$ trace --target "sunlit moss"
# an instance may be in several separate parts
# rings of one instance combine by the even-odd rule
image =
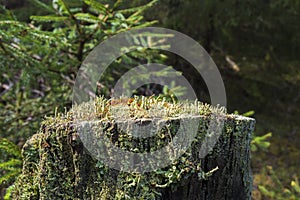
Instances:
[[[184,116],[191,115],[202,115],[206,116],[212,114],[226,114],[226,108],[219,106],[212,106],[208,104],[195,100],[194,102],[187,101],[181,102],[169,102],[166,98],[150,96],[151,97],[140,96],[136,96],[132,98],[106,99],[103,97],[96,98],[94,102],[90,102],[84,103],[74,107],[73,112],[74,115],[82,120],[87,119],[92,116],[101,119],[110,119],[121,118],[125,119],[130,118],[134,119],[149,118],[168,118]]]
[[[243,184],[241,188],[242,192],[240,197],[250,196],[252,178],[249,173],[249,158],[251,133],[254,127],[254,120],[233,115],[227,115],[224,108],[211,106],[197,101],[193,102],[170,102],[163,98],[147,97],[122,98],[109,100],[101,97],[92,101],[76,106],[70,111],[63,114],[57,112],[54,117],[48,117],[42,124],[39,132],[27,141],[22,153],[24,162],[22,174],[16,182],[13,193],[15,199],[150,199],[160,199],[172,194],[165,191],[175,191],[190,184],[190,180],[201,187],[203,178],[207,181],[216,181],[208,177],[221,170],[221,174],[217,180],[221,184],[229,185],[233,184],[232,179],[224,176],[231,176],[235,174]],[[101,161],[96,159],[84,148],[76,128],[81,120],[96,119],[101,122],[92,127],[96,129],[103,129],[106,136],[112,144],[127,151],[139,153],[156,151],[169,143],[176,134],[181,120],[190,120],[196,116],[199,121],[199,128],[196,127],[197,135],[191,145],[184,154],[175,160],[167,167],[145,173],[129,173],[112,169],[107,166]],[[144,122],[157,119],[163,120],[165,124],[154,136],[147,138],[136,138],[116,126],[116,121],[123,121],[129,123]],[[213,136],[215,131],[207,132],[210,122],[219,123],[226,120],[221,136],[213,151],[204,160],[198,156],[204,138],[208,135]],[[228,159],[237,159],[236,155],[241,159],[230,163]],[[205,195],[204,191],[199,191],[198,196]],[[189,195],[182,198],[194,198]],[[190,134],[188,127],[185,134]],[[230,164],[229,168],[226,163]]]

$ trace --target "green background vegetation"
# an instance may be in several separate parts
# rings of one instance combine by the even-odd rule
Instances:
[[[300,127],[299,123],[300,115],[300,62],[299,58],[300,46],[300,33],[299,24],[300,0],[276,0],[272,1],[246,0],[163,0],[159,1],[133,0],[116,1],[102,0],[100,5],[92,1],[68,0],[36,0],[16,1],[2,0],[0,10],[0,135],[1,139],[0,166],[2,195],[9,185],[14,181],[15,175],[19,173],[20,155],[6,146],[21,148],[25,141],[38,130],[45,115],[52,115],[70,108],[72,86],[81,62],[94,46],[108,37],[131,28],[153,25],[178,30],[195,39],[208,51],[221,71],[226,88],[229,112],[237,111],[251,115],[257,120],[255,135],[253,142],[252,165],[254,177],[253,199],[299,199],[299,188],[298,183],[300,160]],[[201,100],[210,102],[204,89],[200,87],[201,79],[193,76],[186,62],[171,55],[161,57],[161,52],[150,52],[145,50],[126,55],[114,64],[106,79],[100,82],[99,93],[109,96],[111,87],[119,74],[137,63],[158,62],[167,63],[182,71],[193,82]],[[272,137],[267,133],[272,131]]]

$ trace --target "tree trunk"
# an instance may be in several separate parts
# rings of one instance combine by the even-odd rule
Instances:
[[[222,199],[227,200],[242,200],[251,199],[252,181],[252,176],[250,166],[250,150],[251,134],[254,129],[254,125],[255,121],[253,119],[236,117],[233,121],[230,120],[226,121],[226,126],[232,128],[232,132],[227,135],[223,133],[214,147],[212,152],[207,155],[202,161],[204,171],[209,171],[217,166],[218,170],[205,180],[198,180],[196,174],[182,186],[181,186],[175,191],[168,189],[164,191],[163,199],[174,200],[181,200],[185,199],[194,200],[218,200]]]
[[[218,119],[205,116],[199,116],[200,121],[196,138],[189,149],[190,154],[185,154],[174,164],[154,172],[140,173],[132,173],[122,172],[105,166],[91,155],[78,136],[71,117],[59,117],[46,120],[43,124],[39,132],[26,142],[23,149],[24,164],[22,173],[15,184],[13,194],[13,199],[139,199],[190,200],[251,199],[252,178],[250,172],[250,148],[251,134],[254,128],[255,121],[249,118],[226,114],[222,133],[212,151],[202,159],[200,155],[200,149],[207,134],[207,128],[210,122]],[[96,126],[96,128],[104,130],[106,125],[110,124],[110,131],[117,135],[112,135],[111,141],[116,143],[122,134],[114,124],[112,122]],[[143,142],[142,148],[147,149],[151,144]],[[177,124],[172,120],[165,120],[166,123]],[[136,141],[131,141],[131,144],[136,145]],[[183,117],[187,120],[192,120],[188,117]],[[184,129],[188,133],[191,129]]]

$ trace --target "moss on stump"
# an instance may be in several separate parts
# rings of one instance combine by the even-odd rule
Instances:
[[[43,122],[38,133],[32,136],[25,144],[22,152],[23,158],[23,170],[15,184],[13,194],[13,199],[157,199],[176,200],[189,199],[193,200],[204,199],[210,200],[229,199],[251,199],[251,192],[252,178],[250,172],[250,142],[255,123],[253,119],[240,116],[226,114],[223,108],[215,108],[198,102],[190,103],[169,103],[162,99],[146,98],[141,98],[114,100],[107,100],[100,98],[94,102],[79,106],[67,113],[48,118]],[[96,105],[94,115],[100,122],[92,125],[94,129],[101,130],[111,143],[119,148],[137,153],[154,151],[167,145],[175,136],[182,121],[188,122],[197,119],[200,125],[196,127],[196,136],[183,154],[167,166],[156,170],[143,173],[121,171],[110,168],[91,154],[83,143],[84,138],[78,136],[78,122],[74,120],[75,110],[88,110],[91,104]],[[158,118],[164,125],[158,130],[156,134],[148,138],[136,138],[120,128],[120,119],[124,119],[121,123],[134,124],[132,131],[138,126],[142,131],[144,124]],[[213,131],[207,131],[211,123],[219,123],[219,121],[225,122],[221,129],[222,133],[211,151],[202,159],[200,150],[205,138],[215,135]],[[192,128],[187,126],[184,130],[184,134],[188,137]],[[171,157],[171,152],[166,154],[166,158]],[[92,116],[89,114],[86,119]]]

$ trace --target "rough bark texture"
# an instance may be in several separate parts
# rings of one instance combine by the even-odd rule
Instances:
[[[209,121],[207,118],[200,116],[200,125],[198,129],[197,141],[192,144],[190,157],[193,162],[197,163],[201,163],[201,168],[203,172],[207,172],[217,167],[219,168],[210,176],[203,176],[198,172],[192,173],[188,176],[182,176],[178,181],[168,185],[167,187],[157,187],[145,179],[145,184],[149,184],[148,186],[134,186],[134,190],[128,190],[127,197],[124,191],[126,190],[120,182],[125,175],[115,170],[102,171],[97,160],[92,157],[84,147],[74,128],[71,120],[65,119],[61,121],[57,120],[53,120],[42,125],[40,132],[27,141],[24,147],[23,152],[24,163],[23,170],[21,175],[15,184],[14,194],[14,199],[128,199],[139,199],[138,195],[143,187],[143,191],[155,192],[153,196],[142,198],[173,200],[209,200],[232,199],[251,199],[251,194],[252,178],[250,172],[250,146],[251,134],[254,128],[255,121],[253,119],[232,115],[226,117],[225,124],[222,133],[212,151],[203,159],[199,159],[199,150],[203,141]],[[143,178],[137,182],[142,184]]]
[[[207,155],[202,161],[204,171],[208,171],[217,166],[219,169],[211,176],[206,179],[208,180],[198,180],[196,176],[193,176],[185,185],[180,187],[175,191],[165,190],[163,199],[178,200],[186,199],[197,200],[211,200],[228,199],[238,200],[251,199],[252,182],[252,178],[250,166],[250,148],[251,134],[254,128],[254,121],[247,118],[241,118],[243,119],[228,120],[225,125],[231,132],[224,133],[219,139],[212,152]]]

